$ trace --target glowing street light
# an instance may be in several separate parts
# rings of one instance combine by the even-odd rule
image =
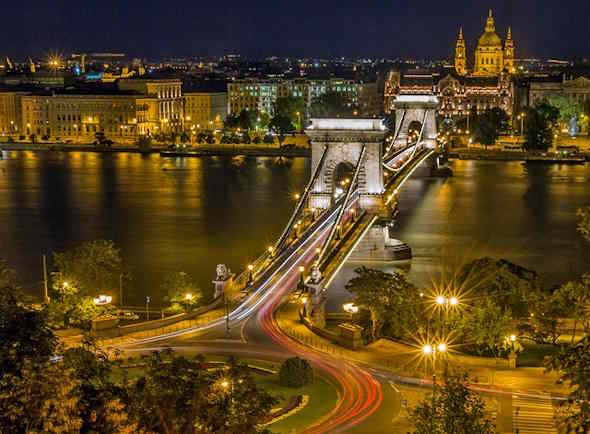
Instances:
[[[432,346],[429,344],[424,344],[422,348],[422,352],[424,355],[428,355],[432,354],[433,350]]]
[[[253,278],[253,272],[254,266],[251,264],[249,264],[247,268],[248,268],[249,272],[248,280],[247,285],[248,286],[250,286],[252,284]]]
[[[188,293],[186,294],[185,295],[185,300],[189,302],[193,299],[193,295],[192,293]]]
[[[304,274],[305,269],[302,265],[298,267],[298,270],[300,274],[300,278],[298,283],[297,285],[298,289],[299,289],[303,292],[305,291],[305,287]]]
[[[111,303],[112,301],[112,296],[106,295],[99,295],[99,296],[93,299],[93,303],[98,306],[101,305],[107,305]]]

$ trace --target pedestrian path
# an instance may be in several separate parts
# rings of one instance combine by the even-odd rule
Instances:
[[[557,434],[557,430],[555,424],[553,403],[549,398],[545,399],[537,397],[531,397],[524,395],[512,394],[513,421],[513,432],[520,434],[536,434],[553,433]]]

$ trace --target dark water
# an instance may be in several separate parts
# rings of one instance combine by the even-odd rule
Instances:
[[[391,272],[396,266],[409,268],[409,278],[414,283],[428,288],[445,281],[467,261],[484,256],[504,258],[537,271],[547,287],[576,278],[584,272],[590,272],[590,245],[576,231],[578,208],[590,205],[590,165],[529,165],[517,162],[454,161],[451,165],[455,176],[445,179],[414,177],[406,183],[400,196],[400,220],[393,236],[408,243],[414,252],[411,263],[392,266],[376,266]],[[352,297],[342,289],[346,281],[352,277],[359,263],[347,263],[330,289],[335,296],[329,303],[328,309],[339,310],[342,303]]]
[[[0,254],[18,271],[27,292],[41,296],[41,254],[73,247],[81,242],[98,238],[113,239],[121,249],[124,259],[134,271],[135,280],[126,292],[129,302],[141,303],[146,294],[159,300],[161,279],[167,272],[183,270],[193,275],[202,287],[210,290],[216,264],[225,263],[233,269],[241,269],[254,258],[279,234],[293,207],[293,192],[301,190],[309,175],[308,159],[292,159],[286,164],[278,164],[274,158],[244,158],[168,159],[130,154],[53,153],[4,152],[0,165]],[[401,197],[400,225],[395,235],[412,246],[411,278],[418,283],[428,283],[449,262],[487,255],[506,258],[539,271],[550,285],[590,270],[590,249],[575,231],[577,208],[590,204],[590,166],[526,166],[521,163],[458,161],[453,163],[454,177],[445,180],[420,177],[407,181]]]
[[[275,158],[252,158],[164,159],[156,155],[118,154],[5,152],[0,163],[0,253],[18,272],[28,292],[41,295],[41,254],[70,248],[82,242],[99,238],[112,239],[121,248],[124,261],[131,266],[135,278],[126,294],[126,302],[141,303],[146,295],[152,295],[154,301],[161,299],[160,285],[165,273],[182,270],[192,274],[202,287],[211,290],[216,264],[224,263],[234,270],[243,268],[265,248],[280,232],[293,206],[293,192],[301,189],[308,178],[308,159],[291,159],[285,164],[278,164]]]

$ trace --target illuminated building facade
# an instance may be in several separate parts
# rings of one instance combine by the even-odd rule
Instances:
[[[222,128],[227,115],[227,92],[210,92],[190,91],[184,91],[184,100],[185,128],[188,126],[200,129],[204,128],[209,129],[215,129]]]
[[[504,45],[496,32],[495,23],[491,9],[486,21],[485,30],[478,40],[477,46],[475,50],[475,59],[473,71],[473,75],[482,77],[489,76],[498,76],[504,71],[511,73],[515,72],[514,66],[515,46],[510,26],[508,29],[506,39]],[[466,54],[466,43],[460,28],[455,50],[455,70],[459,75],[464,76],[468,74]]]
[[[157,132],[158,125],[157,112],[157,102],[154,98],[132,95],[90,95],[70,94],[36,95],[30,94],[21,96],[21,117],[22,121],[21,132],[28,137],[33,134],[39,139],[45,136],[58,140],[88,143],[94,142],[97,132],[102,132],[108,138],[118,142],[131,142],[136,140],[139,135]]]
[[[397,96],[407,94],[434,95],[438,97],[439,103],[438,112],[440,116],[457,118],[467,115],[474,106],[477,111],[482,111],[488,108],[500,107],[510,115],[513,111],[514,99],[514,89],[513,82],[509,74],[503,72],[496,76],[476,76],[472,75],[462,76],[457,74],[453,71],[446,71],[442,73],[432,73],[428,72],[408,74],[402,74],[396,71],[391,71],[386,82],[385,91],[385,104],[386,112],[390,112],[393,106],[393,102]]]
[[[278,98],[290,96],[302,98],[308,111],[315,99],[329,92],[335,92],[343,94],[346,100],[352,105],[357,106],[364,116],[378,116],[382,111],[382,98],[378,93],[376,83],[367,83],[357,80],[336,78],[322,79],[299,79],[248,79],[238,80],[228,83],[228,112],[235,115],[243,110],[256,110],[274,115],[274,104]]]
[[[121,79],[117,81],[118,88],[123,91],[132,91],[156,99],[158,103],[158,117],[160,124],[158,129],[162,132],[181,132],[183,128],[184,112],[184,103],[181,88],[182,82],[178,79],[156,79],[133,78],[129,79]]]

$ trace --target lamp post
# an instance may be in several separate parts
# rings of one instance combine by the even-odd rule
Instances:
[[[351,303],[346,303],[342,306],[344,311],[350,314],[350,321],[354,320],[353,319],[354,314],[358,313],[359,309],[359,307],[355,305],[353,304],[355,303],[349,302]]]
[[[249,264],[247,268],[248,268],[249,272],[247,286],[251,286],[253,281],[253,268],[254,268],[252,264]]]
[[[436,399],[435,397],[436,389],[436,358],[437,352],[445,354],[447,350],[447,346],[445,342],[441,342],[436,345],[427,344],[423,345],[422,350],[423,355],[428,358],[432,357],[432,404],[433,414],[431,422],[432,423],[431,430],[434,431],[434,411]]]
[[[146,318],[148,322],[149,320],[149,304],[151,300],[151,298],[150,296],[146,296]]]
[[[300,276],[299,285],[302,290],[305,286],[304,277],[304,273],[305,269],[304,266],[299,266],[299,267]]]
[[[521,121],[521,125],[520,132],[521,137],[524,136],[524,119],[526,116],[527,115],[523,112],[521,112],[517,117],[517,119]]]
[[[445,329],[445,324],[448,320],[448,315],[449,309],[458,306],[459,302],[458,298],[454,296],[446,297],[442,295],[438,295],[435,300],[436,304],[438,305],[441,310],[439,311],[440,315],[440,321],[442,324],[442,331],[444,336]],[[445,314],[445,320],[442,319],[442,315],[443,309]]]
[[[193,298],[193,294],[192,293],[188,293],[186,294],[185,295],[185,299],[186,305],[185,310],[188,311],[189,309],[190,304]]]

